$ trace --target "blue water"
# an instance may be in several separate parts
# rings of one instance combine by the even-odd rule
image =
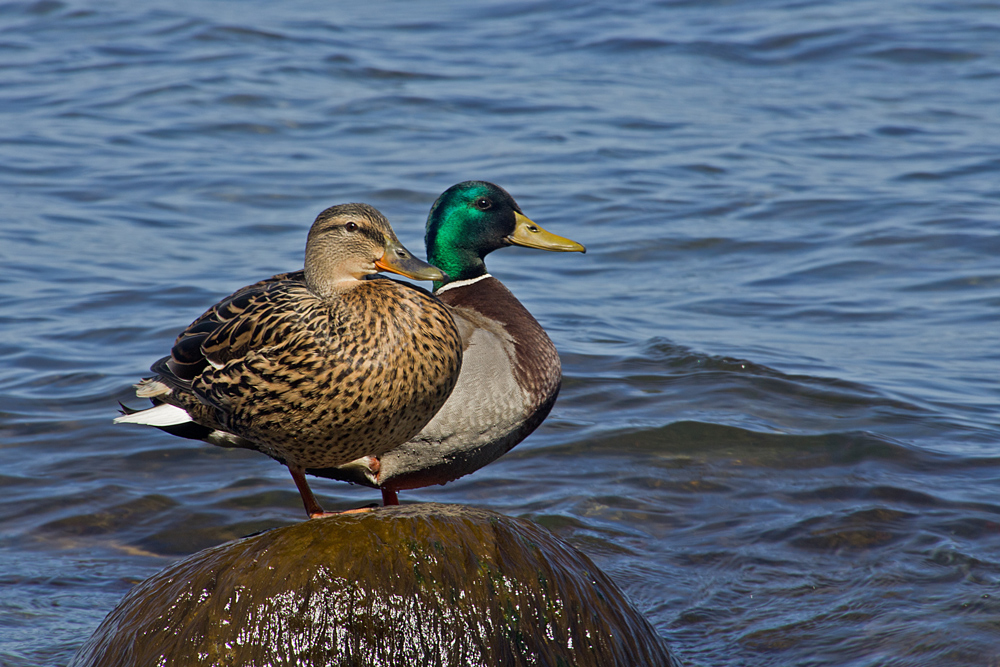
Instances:
[[[366,201],[386,212],[406,246],[422,252],[423,221],[437,194],[456,182],[478,177],[504,185],[537,223],[588,245],[586,256],[509,249],[490,256],[488,264],[545,326],[563,355],[564,389],[549,421],[507,457],[451,485],[403,493],[403,500],[471,504],[533,519],[584,551],[615,579],[688,665],[997,665],[1000,644],[1000,2],[811,1],[374,3],[219,1],[145,3],[41,0],[0,5],[0,665],[63,665],[129,587],[185,554],[264,528],[302,520],[301,503],[286,471],[262,455],[220,449],[111,423],[119,400],[136,405],[130,386],[203,308],[247,282],[300,266],[306,230],[318,211],[337,202]],[[372,490],[320,481],[313,486],[328,510],[375,502]]]

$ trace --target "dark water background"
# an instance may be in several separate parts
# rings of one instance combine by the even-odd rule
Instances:
[[[300,265],[306,229],[321,208],[344,201],[372,202],[389,216],[404,243],[422,255],[423,220],[436,195],[455,182],[479,177],[503,184],[537,223],[588,245],[585,257],[509,249],[491,256],[489,266],[538,317],[562,351],[564,390],[550,420],[514,452],[470,478],[402,495],[404,502],[466,503],[533,519],[586,552],[617,581],[689,665],[999,665],[1000,650],[1000,3],[921,0],[409,3],[37,1],[0,3],[0,665],[63,665],[130,586],[186,554],[264,528],[302,520],[303,510],[287,471],[261,455],[219,449],[137,428],[111,426],[118,400],[136,404],[130,385],[203,308],[243,284]],[[314,487],[329,510],[373,503],[373,491],[319,480]]]

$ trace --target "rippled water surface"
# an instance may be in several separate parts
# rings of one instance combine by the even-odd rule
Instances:
[[[997,665],[1000,646],[1000,3],[909,1],[522,2],[450,3],[197,2],[145,3],[41,0],[0,6],[0,665],[63,665],[129,587],[184,555],[254,531],[303,519],[302,506],[286,470],[259,454],[219,449],[144,429],[111,426],[119,401],[137,404],[130,386],[208,304],[255,279],[300,267],[306,229],[320,209],[344,201],[368,201],[386,212],[406,246],[422,251],[423,221],[437,194],[458,181],[480,177],[506,186],[533,220],[589,246],[584,257],[510,248],[489,257],[489,268],[535,313],[561,350],[565,376],[562,395],[547,423],[508,456],[455,484],[405,493],[402,500],[471,504],[533,519],[584,551],[613,577],[689,665]],[[313,485],[329,510],[375,502],[372,490],[319,480]]]

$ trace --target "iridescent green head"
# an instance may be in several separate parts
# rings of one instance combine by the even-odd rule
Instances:
[[[482,181],[468,181],[453,186],[444,192],[432,206],[427,221],[425,239],[428,262],[446,272],[450,282],[475,278],[487,273],[484,259],[487,254],[502,247],[516,245],[560,252],[586,251],[583,245],[548,232],[525,216],[512,196],[497,185]],[[434,289],[440,288],[444,282],[434,282]]]

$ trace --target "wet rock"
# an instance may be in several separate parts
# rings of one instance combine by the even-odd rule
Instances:
[[[73,667],[203,665],[421,665],[674,665],[661,639],[612,582],[588,558],[535,524],[483,510],[439,504],[420,504],[305,521],[202,551],[164,570],[134,588],[110,614],[76,656]]]

